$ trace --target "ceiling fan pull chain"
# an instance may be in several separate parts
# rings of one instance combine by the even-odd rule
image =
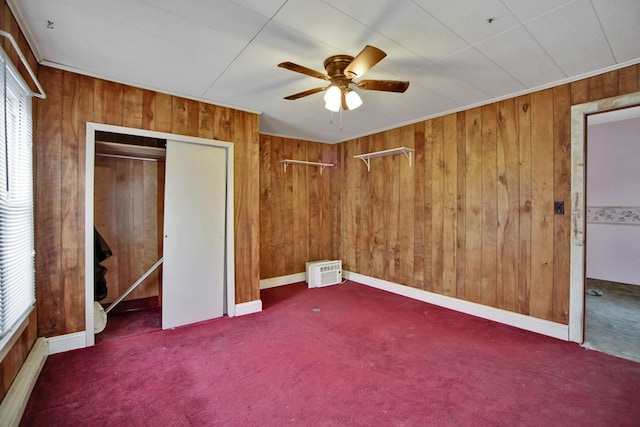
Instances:
[[[342,121],[343,115],[343,109],[341,108],[339,109],[340,121],[340,131],[342,131],[342,127],[343,119]]]

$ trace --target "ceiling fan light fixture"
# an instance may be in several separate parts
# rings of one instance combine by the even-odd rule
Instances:
[[[350,89],[345,89],[346,94],[345,95],[347,108],[350,110],[353,110],[357,108],[362,105],[362,100],[358,94],[354,91]]]
[[[336,112],[339,110],[341,102],[341,91],[338,86],[332,85],[327,90],[324,96],[325,103],[325,108],[331,111]]]

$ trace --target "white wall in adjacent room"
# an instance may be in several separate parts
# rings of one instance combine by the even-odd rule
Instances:
[[[623,221],[615,220],[615,224],[607,223],[605,212],[620,212],[622,207],[635,214],[640,213],[640,117],[617,121],[594,124],[589,121],[587,148],[587,206],[589,212],[601,212],[600,218],[588,214],[587,223],[587,277],[629,284],[640,285],[640,219],[634,215],[628,216]]]

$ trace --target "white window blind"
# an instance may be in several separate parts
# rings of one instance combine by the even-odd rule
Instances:
[[[32,94],[4,52],[0,49],[0,239],[0,338],[8,333],[12,328],[35,303],[34,242],[32,126]]]

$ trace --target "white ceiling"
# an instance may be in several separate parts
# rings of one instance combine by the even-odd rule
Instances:
[[[589,74],[640,62],[640,0],[225,0],[8,0],[40,63],[127,84],[261,114],[260,133],[325,142],[338,142],[541,88]],[[342,113],[342,129],[339,116],[334,114],[332,124],[321,93],[290,102],[282,97],[325,84],[319,80],[276,67],[279,62],[290,61],[323,72],[323,59],[336,54],[357,55],[367,43],[383,50],[389,55],[364,75],[368,79],[408,80],[412,83],[404,94],[357,90],[365,103],[359,109]]]

